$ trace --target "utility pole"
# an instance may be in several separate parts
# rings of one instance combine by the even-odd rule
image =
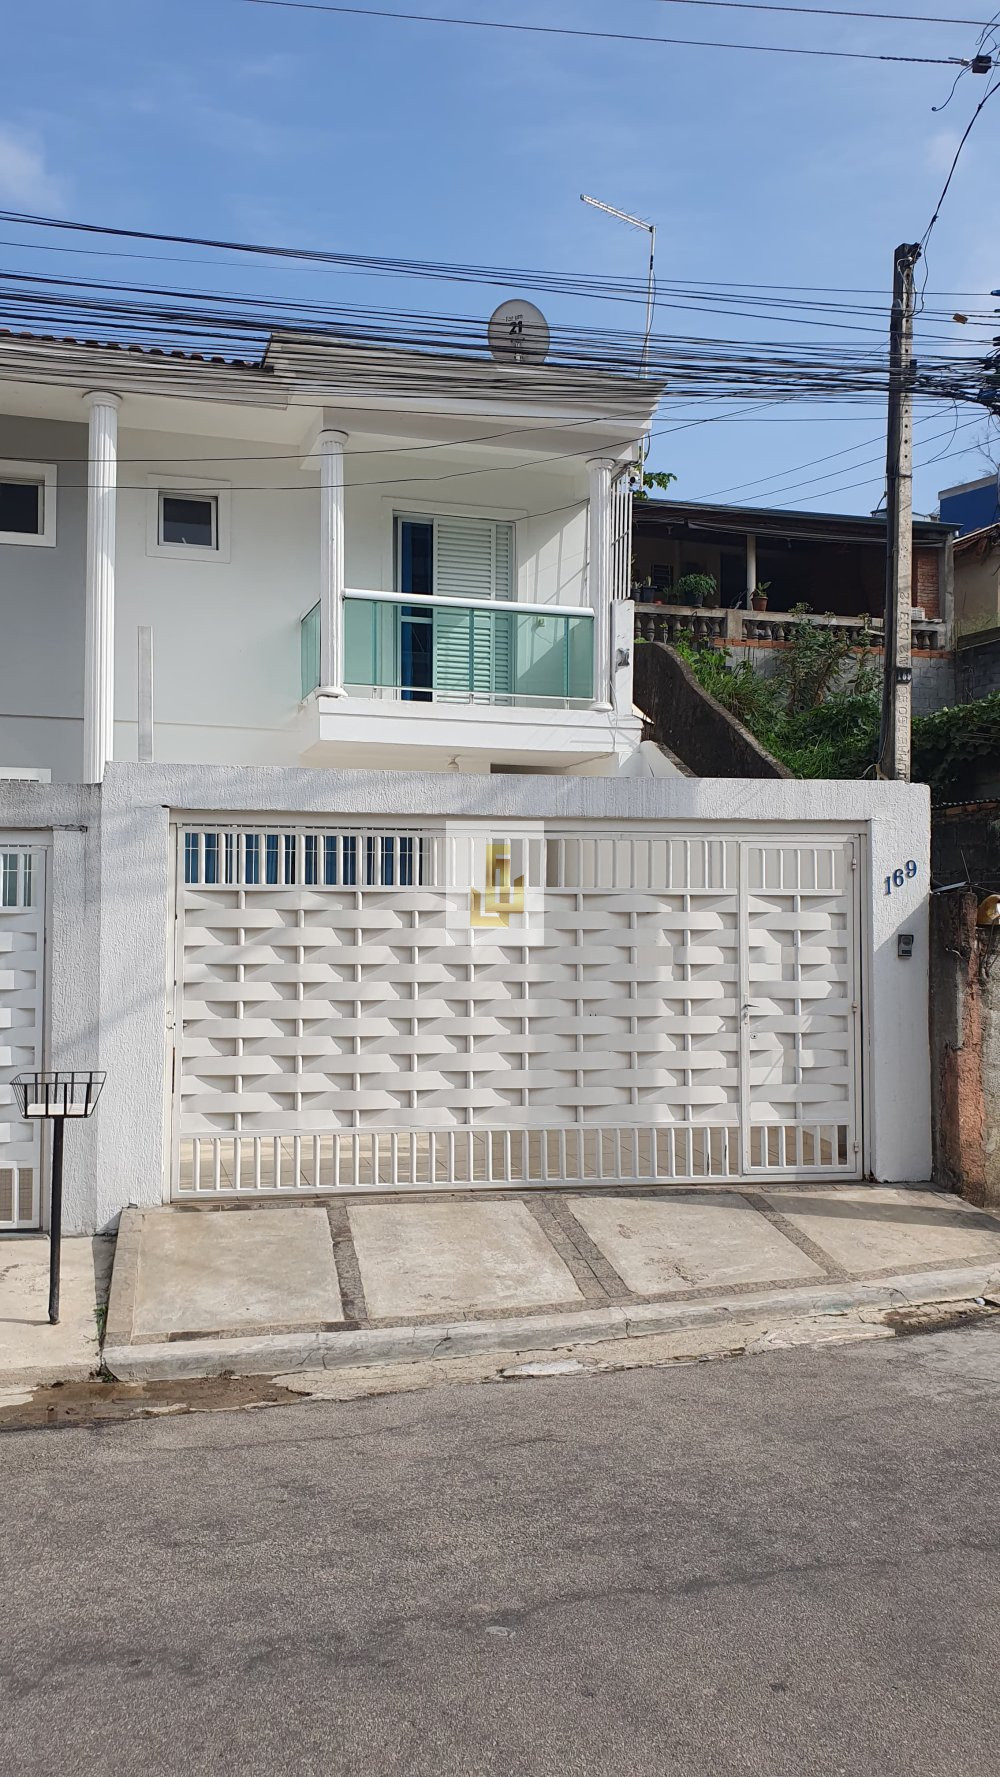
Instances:
[[[887,518],[883,682],[878,775],[883,779],[909,781],[911,765],[912,650],[911,641],[912,572],[912,408],[914,269],[921,250],[918,244],[902,244],[895,249],[890,336],[886,474],[886,506]]]

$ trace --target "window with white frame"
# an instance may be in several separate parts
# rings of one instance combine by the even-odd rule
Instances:
[[[172,482],[151,478],[147,522],[147,554],[192,559],[229,560],[229,489],[207,484]]]
[[[218,550],[218,497],[161,491],[159,497],[159,542],[201,549]]]
[[[0,544],[53,546],[56,540],[56,470],[54,465],[0,460]]]

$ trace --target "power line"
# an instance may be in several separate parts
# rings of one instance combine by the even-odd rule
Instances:
[[[953,159],[933,213],[920,241],[920,249],[924,251],[941,212],[942,207],[952,182],[962,152],[974,126],[985,106],[1000,88],[1000,78],[991,84],[976,107],[957,146]]]
[[[807,500],[819,497],[829,497],[834,494],[838,495],[863,487],[870,487],[881,479],[877,476],[872,476],[857,482],[849,483],[844,486],[832,489],[818,496],[814,493],[803,495],[789,502],[789,506],[796,506]],[[957,450],[947,454],[950,456],[961,456],[967,454],[968,446],[964,446]],[[913,465],[917,468],[922,468],[928,466],[926,461]],[[947,458],[935,457],[930,461],[947,460]],[[928,440],[924,442],[933,442],[933,440]]]
[[[662,35],[603,31],[590,29],[417,13],[329,3],[325,0],[237,0],[243,4],[325,14],[351,16],[492,31],[611,42],[696,47],[708,49],[894,63],[952,66],[967,66],[964,58],[903,55],[797,46],[786,46],[666,37]]]
[[[830,481],[836,481],[843,473],[854,474],[858,469],[885,463],[883,454],[848,466],[820,477],[809,477],[794,483],[785,482],[768,492],[767,498],[772,501],[782,498],[788,493],[795,492],[802,488],[809,488],[808,498],[816,497],[815,489]],[[958,430],[966,430],[981,423],[980,417],[976,416],[961,427],[947,427],[941,431],[921,440],[922,445],[933,444],[943,438],[953,438]],[[834,487],[830,492],[848,491]],[[868,483],[853,483],[849,486],[866,485]],[[865,447],[856,445],[855,450]]]
[[[803,468],[818,465],[826,461],[864,449],[870,444],[882,442],[879,437],[816,459],[812,465],[808,462],[797,465],[790,471],[782,472],[762,480],[777,481],[779,485],[752,495],[754,500],[765,499],[769,504],[803,488],[813,489],[831,481],[836,481],[844,474],[853,474],[859,469],[880,463],[884,460],[882,455],[848,465],[819,477],[808,477],[791,483],[787,481],[787,473]],[[942,438],[953,438],[957,429],[950,427],[921,441],[928,444],[936,442]],[[715,493],[701,496],[700,500],[706,503],[719,497]],[[755,487],[755,483],[744,483],[741,488],[721,491],[742,491],[742,488]],[[977,425],[981,422],[978,417],[966,422],[967,426]]]
[[[748,10],[756,12],[873,20],[889,22],[912,22],[965,27],[981,29],[989,27],[989,21],[921,14],[903,14],[894,12],[768,3],[768,0],[658,0],[662,4],[691,5],[731,10]]]
[[[645,302],[645,280],[623,276],[610,279],[585,273],[558,273],[537,268],[507,267],[417,260],[167,233],[0,210],[0,221],[16,226],[170,245],[200,247],[214,251],[329,266],[384,275],[452,283],[492,284],[602,300]],[[661,282],[661,307],[674,298],[688,298],[692,306],[700,307],[704,300],[734,302],[759,300],[755,292],[767,293],[766,300],[771,307],[883,314],[888,305],[888,293],[856,287],[846,288],[753,283],[725,283],[709,280],[675,279]],[[0,242],[27,251],[88,253],[91,249],[73,249],[47,243]],[[814,296],[831,297],[872,296],[883,298],[874,305],[802,301]],[[145,256],[152,262],[213,265],[211,260],[192,260],[161,254]],[[978,294],[985,303],[988,292],[938,292],[938,301],[948,297],[965,302]],[[92,250],[102,257],[134,257],[105,247]],[[993,311],[984,309],[980,317],[992,325]]]
[[[782,481],[785,476],[796,469],[815,466],[844,455],[850,454],[869,447],[880,442],[880,436],[876,436],[858,444],[794,465],[791,471],[780,471],[768,476],[759,477],[740,484],[732,484],[720,490],[714,490],[701,497],[708,502],[729,494],[743,492],[747,489],[757,488],[772,481]]]

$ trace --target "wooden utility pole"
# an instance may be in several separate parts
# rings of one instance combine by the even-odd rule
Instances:
[[[886,475],[887,538],[882,710],[878,772],[881,778],[909,781],[911,760],[912,649],[911,642],[912,570],[912,406],[914,269],[921,250],[918,244],[902,244],[895,249],[890,336]]]

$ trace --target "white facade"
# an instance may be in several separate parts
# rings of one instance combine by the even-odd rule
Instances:
[[[766,969],[750,999],[774,998],[774,1017],[802,1032],[811,1056],[777,1055],[769,1073],[766,1047],[746,1058],[767,1103],[790,1100],[799,1062],[823,1069],[824,1099],[845,1104],[860,1146],[834,1174],[916,1181],[930,1176],[927,984],[928,794],[922,786],[674,779],[548,779],[269,768],[176,768],[112,765],[100,790],[18,783],[0,784],[0,830],[8,841],[41,849],[49,870],[45,1059],[52,1065],[104,1066],[109,1078],[97,1117],[67,1139],[66,1218],[81,1231],[108,1225],[126,1202],[168,1202],[175,1182],[178,1043],[193,1043],[194,1076],[216,1049],[216,1075],[233,1076],[233,1044],[258,1042],[250,1021],[243,1036],[178,1029],[176,993],[177,834],[207,828],[429,830],[457,824],[494,838],[532,828],[554,838],[612,830],[620,839],[811,851],[855,857],[856,948],[849,951],[847,900],[839,893],[822,908],[822,935],[809,939],[809,907],[758,895],[750,876],[745,924],[727,887],[693,916],[703,951],[692,960],[681,931],[692,919],[659,890],[606,906],[575,960],[562,955],[566,909],[556,904],[548,941],[535,955],[489,965],[512,979],[532,969],[563,995],[569,966],[592,1010],[617,1021],[649,1017],[649,1005],[630,1006],[626,978],[598,938],[606,925],[619,955],[631,920],[640,952],[662,927],[662,1049],[645,1041],[648,1069],[668,1067],[698,1009],[684,1011],[680,980],[698,978],[690,996],[717,998],[709,1040],[722,1050],[731,1042],[728,961],[742,933]],[[658,1089],[633,1110],[627,1102],[649,1082],[623,1065],[605,1067],[590,1113],[578,1117],[564,1098],[543,1119],[511,1097],[511,1116],[490,1108],[478,1127],[544,1127],[572,1143],[581,1124],[628,1131],[620,1176],[632,1177],[631,1130],[676,1131],[692,1123],[689,1061],[689,1085],[674,1095]],[[385,908],[370,915],[370,977],[360,956],[351,964],[362,1000],[376,999],[413,972],[409,954],[390,966],[375,951],[387,941]],[[496,1065],[497,1033],[466,1047],[457,1007],[442,1012],[436,1040],[454,1050],[451,1066],[462,1073]],[[301,955],[292,956],[305,1012],[314,993],[327,994],[328,951],[312,951],[308,908],[276,915],[304,923]],[[710,1061],[704,1122],[737,1129],[730,1054]],[[471,1129],[447,1102],[416,1118],[402,1096],[395,1132]],[[261,1069],[280,1076],[296,1046],[285,1040],[247,1066],[244,1112],[253,1117]],[[842,1034],[852,1004],[857,1004],[857,1099],[851,1107],[838,1082],[846,1065]],[[814,1148],[799,1145],[797,1165],[774,1150],[762,1158],[783,1177],[829,1172]],[[445,933],[446,955],[425,954],[429,968],[444,970],[468,936],[468,896],[461,902],[465,934]],[[249,899],[243,946],[260,918],[273,922],[276,903]],[[260,981],[263,963],[245,950],[226,964],[233,982],[241,968]],[[223,1138],[234,1130],[233,1109],[207,1106]],[[807,1107],[777,1120],[812,1128],[822,1114]],[[694,1176],[744,1176],[718,1158]],[[636,1173],[649,1177],[649,1134],[638,1142]],[[761,1004],[751,1015],[763,1034],[772,1009]],[[898,955],[900,933],[913,936],[912,957]],[[385,1074],[398,1085],[399,1054],[392,1053]],[[344,1063],[318,1066],[335,1085]],[[674,1177],[693,1171],[683,1153]],[[631,972],[653,974],[638,955]],[[589,1067],[564,1056],[564,1070]],[[406,1025],[397,1047],[409,1055]],[[527,1083],[509,1076],[513,1096]],[[846,1001],[848,980],[861,1000]]]
[[[215,364],[100,348],[0,342],[0,1229],[46,1222],[45,1154],[16,1121],[9,1081],[20,1068],[98,1066],[109,1076],[97,1115],[66,1138],[66,1226],[80,1232],[112,1225],[124,1204],[317,1190],[680,1183],[751,1177],[927,1179],[930,1167],[927,995],[928,792],[915,785],[686,779],[641,740],[633,698],[627,473],[657,391],[618,379],[352,350],[322,342],[277,338],[259,364]]]
[[[33,365],[0,344],[0,483],[45,480],[38,534],[0,533],[0,768],[48,769],[58,781],[100,781],[106,759],[136,760],[145,708],[138,636],[151,631],[154,757],[184,763],[424,766],[462,771],[507,767],[613,773],[638,750],[639,730],[619,652],[631,656],[631,636],[612,610],[616,572],[627,590],[627,538],[614,537],[615,479],[627,471],[657,392],[638,382],[469,362],[440,394],[442,362],[424,355],[381,354],[385,388],[345,350],[324,342],[303,370],[292,342],[272,341],[260,365],[223,366],[37,341]],[[511,553],[509,577],[501,588],[462,577],[462,554],[435,565],[433,583],[403,584],[400,525],[423,532],[446,523],[474,542],[501,528]],[[360,657],[356,638],[369,620],[380,649],[374,669]],[[178,535],[179,517],[208,514],[204,535]],[[420,624],[435,657],[407,663]],[[315,640],[318,682],[303,684],[303,659]]]

